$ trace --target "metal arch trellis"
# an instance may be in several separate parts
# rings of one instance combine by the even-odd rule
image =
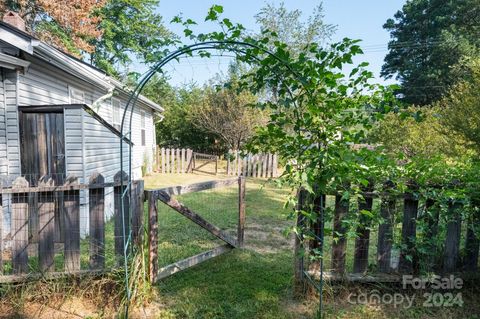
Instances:
[[[306,87],[303,79],[289,64],[267,49],[253,43],[238,41],[225,40],[223,41],[207,41],[185,46],[169,53],[146,72],[131,93],[124,110],[121,123],[120,146],[120,171],[124,173],[124,142],[126,138],[131,140],[132,132],[132,121],[136,103],[143,89],[150,79],[168,63],[184,55],[190,54],[196,51],[221,50],[233,52],[240,54],[247,54],[247,49],[257,49],[262,53],[270,56],[285,66],[302,84],[308,94],[311,94],[310,90]],[[132,144],[128,142],[128,171],[126,185],[123,176],[120,179],[120,185],[122,190],[120,203],[121,209],[123,247],[126,295],[127,299],[125,313],[128,317],[128,309],[130,298],[129,280],[128,271],[128,253],[132,235],[131,227],[129,227],[129,233],[126,234],[125,216],[126,212],[131,207],[125,207],[125,203],[124,199],[128,196],[131,204],[132,170]],[[320,317],[322,312],[322,299],[323,273],[323,267],[321,267],[320,280],[320,288],[313,283],[320,293]],[[321,251],[323,251],[323,235],[324,215],[322,210],[320,218],[321,220],[322,229],[320,241]],[[296,104],[293,94],[290,88],[286,86],[287,91],[291,98],[291,101]],[[258,57],[254,56],[249,57],[258,63],[262,60]],[[125,131],[125,126],[128,112],[129,113],[128,126],[128,130]],[[279,71],[271,69],[275,74]],[[304,274],[309,278],[308,273]]]

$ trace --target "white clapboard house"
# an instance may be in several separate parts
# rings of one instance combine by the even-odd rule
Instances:
[[[0,175],[17,176],[33,176],[52,175],[76,175],[81,183],[88,183],[90,177],[95,171],[105,176],[105,182],[111,182],[114,176],[120,169],[120,126],[122,115],[130,93],[120,82],[106,75],[101,71],[33,37],[24,31],[24,22],[14,13],[6,13],[0,25]],[[133,115],[131,137],[124,142],[133,146],[132,170],[132,178],[142,178],[142,172],[151,170],[155,145],[155,123],[161,119],[163,109],[157,104],[140,95]],[[82,215],[86,215],[85,208],[89,201],[84,194],[81,199]],[[106,210],[112,211],[112,200],[106,199]],[[128,170],[128,156],[125,156],[125,171]],[[126,155],[129,147],[124,147]]]

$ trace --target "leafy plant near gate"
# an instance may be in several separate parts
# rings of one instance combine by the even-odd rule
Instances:
[[[362,188],[373,187],[380,191],[384,182],[388,180],[393,181],[396,192],[412,191],[420,200],[433,199],[440,210],[440,220],[447,222],[461,212],[448,209],[450,203],[462,202],[464,207],[461,211],[465,220],[476,219],[477,209],[473,204],[477,186],[472,178],[478,170],[478,163],[460,157],[453,161],[434,149],[431,154],[418,152],[406,158],[403,154],[388,152],[382,146],[373,148],[364,144],[370,141],[368,134],[374,124],[383,121],[385,113],[399,113],[399,120],[411,119],[413,127],[422,120],[421,113],[416,110],[403,110],[397,103],[392,93],[393,88],[372,84],[372,73],[366,69],[367,63],[358,64],[347,76],[342,70],[346,64],[352,64],[352,58],[362,52],[358,41],[347,39],[324,48],[314,43],[307,43],[298,55],[290,54],[288,46],[280,41],[276,33],[265,30],[260,38],[253,38],[245,34],[243,26],[221,17],[223,7],[213,6],[205,20],[217,22],[223,31],[206,34],[194,34],[193,27],[197,24],[193,20],[176,17],[173,21],[184,25],[184,34],[194,42],[213,41],[221,42],[220,50],[230,50],[237,53],[237,60],[250,66],[250,71],[243,75],[240,81],[240,89],[259,94],[275,90],[275,101],[262,99],[256,104],[260,108],[269,110],[270,116],[268,124],[260,128],[248,145],[251,152],[265,151],[276,152],[287,163],[280,182],[296,189],[302,187],[315,196],[341,190],[344,198],[358,199]],[[352,215],[350,223],[381,223],[382,219],[370,212],[360,211]],[[434,239],[424,238],[420,232],[418,249],[426,251]],[[318,217],[311,207],[301,212],[313,223]],[[199,56],[210,57],[210,51],[199,51]],[[292,196],[287,203],[296,205],[296,197]],[[419,229],[423,227],[423,219],[419,218]],[[424,208],[420,214],[429,214]],[[359,214],[368,217],[358,219]],[[305,230],[293,229],[298,233]]]
[[[268,109],[270,114],[268,124],[260,128],[249,144],[250,151],[258,152],[265,151],[276,152],[287,163],[281,181],[294,189],[302,187],[312,193],[321,194],[330,193],[348,182],[357,187],[368,184],[371,166],[368,161],[376,162],[372,151],[354,146],[365,141],[367,131],[371,128],[373,122],[381,119],[383,113],[395,108],[392,92],[387,88],[371,83],[372,73],[366,70],[368,63],[362,63],[353,69],[347,77],[342,71],[344,64],[351,64],[354,56],[363,53],[357,40],[346,39],[325,48],[315,43],[307,43],[297,56],[290,54],[288,46],[280,41],[276,33],[265,30],[260,39],[247,36],[242,25],[232,23],[229,19],[220,17],[223,10],[221,6],[212,6],[206,20],[218,22],[223,31],[206,34],[194,34],[193,27],[196,23],[192,20],[177,17],[172,21],[183,24],[185,35],[195,42],[214,41],[222,43],[219,50],[229,50],[237,53],[237,60],[250,66],[250,70],[240,78],[240,89],[259,94],[275,89],[275,101],[262,99],[256,104],[259,109]],[[200,51],[199,56],[211,56],[209,51]],[[314,220],[316,215],[308,212],[303,213]],[[291,197],[290,202],[295,203],[295,197]]]

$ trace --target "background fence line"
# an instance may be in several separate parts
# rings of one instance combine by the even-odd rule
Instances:
[[[168,173],[175,173],[180,174],[191,173],[197,171],[214,174],[216,175],[219,171],[218,156],[214,155],[195,152],[190,149],[169,148],[157,147],[154,166],[154,171],[165,174]],[[226,163],[225,174],[229,176],[239,176],[265,178],[278,177],[278,155],[269,153],[261,154],[249,154],[242,156],[240,151],[229,150],[225,158]],[[212,164],[215,168],[205,169],[206,164]]]
[[[240,151],[229,150],[227,157],[227,167],[226,171],[227,175],[232,176],[262,177],[264,178],[273,177],[278,177],[278,158],[277,154],[272,154],[268,153],[264,154],[248,154],[242,157]]]

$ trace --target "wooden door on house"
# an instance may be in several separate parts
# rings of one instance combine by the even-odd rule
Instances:
[[[39,180],[42,176],[49,175],[53,180],[56,185],[63,185],[65,177],[65,154],[64,131],[64,117],[63,110],[47,111],[43,112],[33,111],[26,109],[19,110],[20,128],[20,138],[21,146],[20,150],[21,158],[21,171],[23,176],[27,179],[31,186],[37,186]],[[30,242],[38,242],[38,210],[39,196],[43,196],[47,193],[29,193],[29,238]],[[63,194],[55,192],[55,211],[54,215],[55,233],[55,242],[63,242],[63,215],[60,208],[63,207]]]
[[[55,112],[30,112],[27,110],[22,110],[20,120],[21,161],[21,165],[22,173],[32,185],[37,185],[39,178],[45,175],[50,175],[54,180],[56,185],[63,184],[65,172],[65,154],[64,131],[64,123],[63,112],[59,111]]]

